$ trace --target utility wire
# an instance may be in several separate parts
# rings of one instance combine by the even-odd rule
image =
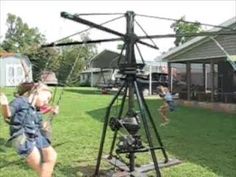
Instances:
[[[206,23],[203,23],[190,21],[179,19],[170,18],[164,17],[155,16],[147,15],[140,14],[136,14],[136,16],[151,18],[162,20],[173,21],[177,22],[179,21],[187,23],[196,24],[200,24],[200,25],[213,27],[227,29],[234,30],[234,28],[232,28],[224,26],[218,25],[214,25]]]
[[[236,35],[236,30],[233,31],[223,32],[224,31],[220,32],[205,32],[191,33],[175,34],[169,34],[153,35],[149,35],[149,37],[148,37],[146,36],[138,36],[139,39],[148,39],[150,36],[150,38],[168,38],[183,37],[191,37],[206,36],[224,35]]]
[[[150,40],[156,48],[158,48],[156,44],[153,39],[149,37],[148,33],[146,32],[142,26],[143,25],[139,25],[141,24],[136,20],[134,20],[135,22],[138,26],[148,38],[149,40],[150,38]]]
[[[62,38],[51,43],[57,43],[64,40],[74,36],[77,35],[78,35],[82,33],[86,32],[94,28],[92,27],[88,27],[90,28],[87,28],[83,30],[72,34]],[[118,17],[117,17],[104,22],[99,25],[105,25],[106,24],[122,18],[123,17],[125,16],[123,15]]]
[[[125,49],[127,45],[128,44],[124,43],[121,50],[117,63],[118,67],[119,67],[121,61],[122,55],[123,57],[123,52]]]
[[[144,64],[145,64],[143,56],[139,47],[137,43],[135,45],[137,49],[143,63]]]

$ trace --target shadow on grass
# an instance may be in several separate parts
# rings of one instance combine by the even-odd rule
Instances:
[[[58,169],[63,176],[72,177],[93,177],[95,170],[95,166],[86,165],[70,166],[65,166],[61,164],[57,164],[56,168]],[[105,170],[101,169],[99,172],[99,177],[112,177],[112,171],[111,169]]]
[[[94,90],[90,89],[92,90],[82,89],[78,89],[66,88],[65,91],[74,93],[83,94],[94,95],[98,95],[102,93],[98,90]]]
[[[21,168],[25,168],[26,166],[25,167],[23,159],[13,160],[15,161],[9,161],[5,159],[1,159],[1,163],[5,165],[0,165],[0,169],[7,167],[16,165],[20,167]]]
[[[8,141],[2,138],[0,138],[0,169],[4,169],[3,168],[16,165],[20,167],[20,168],[24,168],[26,167],[23,159],[19,159],[11,161],[8,161],[10,160],[6,158],[6,155],[9,156],[7,153],[9,153],[7,149],[11,147],[8,145],[7,147],[6,142]],[[17,156],[15,153],[14,156]]]
[[[109,93],[103,94],[101,90],[97,89],[90,89],[92,90],[86,89],[72,89],[68,88],[66,89],[65,90],[65,91],[75,93],[81,94],[94,95],[112,95],[116,93],[116,91],[109,91],[107,92]]]
[[[71,142],[73,141],[65,141],[65,142],[54,144],[53,145],[54,148],[62,146]]]
[[[4,140],[6,139],[0,138],[0,153],[6,153],[6,147],[7,149],[6,142],[8,141]]]
[[[177,112],[170,113],[170,124],[165,127],[158,127],[158,129],[164,144],[167,148],[167,152],[171,153],[178,159],[200,165],[204,168],[206,167],[210,169],[219,176],[236,177],[236,171],[234,166],[236,163],[236,156],[235,152],[236,142],[236,122],[235,115],[233,115],[208,111],[208,110],[192,108],[180,107]],[[106,111],[106,107],[88,112],[91,117],[99,121],[104,121]],[[155,100],[147,100],[151,113],[157,117],[155,120],[156,125],[159,125],[159,118],[158,114],[157,109],[160,104]]]
[[[6,141],[5,139],[1,138],[0,139],[0,146],[5,145]]]

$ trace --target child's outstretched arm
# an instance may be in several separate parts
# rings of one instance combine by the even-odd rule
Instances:
[[[0,93],[0,99],[1,111],[5,121],[8,122],[10,121],[11,113],[10,108],[7,97],[4,95],[6,94]]]

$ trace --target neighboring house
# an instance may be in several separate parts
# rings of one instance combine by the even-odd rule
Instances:
[[[145,66],[140,73],[137,73],[137,80],[142,91],[145,96],[147,95],[156,94],[158,89],[156,88],[161,85],[165,86],[168,84],[167,69],[167,62],[163,62],[157,59],[157,58],[152,61],[145,61]]]
[[[157,59],[154,59],[154,61],[145,61],[145,68],[144,66],[143,70],[145,73],[146,74],[150,74],[150,72],[159,73],[166,73],[166,74],[168,73],[167,62],[164,62]]]
[[[114,73],[112,69],[102,69],[102,70],[98,68],[88,68],[88,69],[82,72],[81,71],[80,78],[80,85],[83,86],[87,86],[96,87],[108,85],[112,83],[112,79],[114,82]]]
[[[26,81],[32,82],[32,66],[29,59],[25,56],[19,54],[9,53],[0,53],[0,85],[1,87],[10,86],[16,86],[20,83]]]
[[[168,62],[168,72],[169,77],[172,77],[172,68],[175,68],[180,72],[176,75],[186,84],[181,86],[180,93],[180,98],[187,100],[208,101],[215,102],[219,102],[236,103],[236,39],[236,35],[217,35],[219,36],[208,37],[210,36],[196,37],[180,46],[177,47],[167,52],[161,56],[163,60]],[[236,30],[236,16],[235,18],[230,19],[222,24],[220,25]],[[228,29],[217,28],[213,28],[211,31],[217,32],[226,30],[227,32]],[[178,86],[173,85],[172,90],[179,90]]]
[[[94,87],[95,86],[102,86],[109,85],[113,82],[115,82],[115,80],[114,76],[117,71],[118,65],[117,67],[117,62],[119,58],[120,55],[117,53],[112,51],[106,50],[103,51],[95,56],[91,59],[88,67],[85,71],[81,72],[80,77],[80,84],[83,85]]]
[[[81,85],[92,86],[110,87],[115,84],[119,85],[118,81],[122,74],[118,74],[119,69],[118,64],[119,59],[123,64],[124,62],[124,58],[123,54],[120,58],[120,54],[109,50],[104,50],[93,58],[91,59],[90,63],[89,68],[84,71],[80,74],[80,83]],[[165,62],[157,61],[157,59],[154,59],[154,61],[145,61],[145,66],[142,71],[137,75],[148,79],[143,81],[142,83],[145,83],[145,89],[147,88],[150,94],[151,93],[152,93],[153,86],[156,87],[156,84],[152,84],[152,79],[155,79],[154,75],[161,74],[159,73],[167,74],[167,63]],[[141,61],[137,61],[137,63],[141,63]]]

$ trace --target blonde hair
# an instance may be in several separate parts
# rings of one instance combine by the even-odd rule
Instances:
[[[45,84],[42,82],[38,82],[36,88],[35,87],[36,91],[49,91],[51,94],[52,92],[51,88],[50,88]]]
[[[41,82],[36,83],[32,82],[24,82],[20,84],[19,85],[17,88],[16,96],[28,96],[32,94],[34,94],[40,91],[50,91],[48,92],[52,93],[52,90],[45,84]]]

